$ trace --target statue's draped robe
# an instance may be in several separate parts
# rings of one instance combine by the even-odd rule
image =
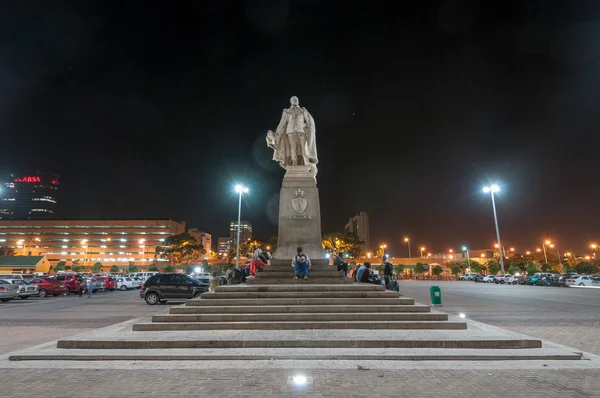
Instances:
[[[267,142],[268,146],[274,149],[273,160],[277,161],[284,170],[289,165],[290,154],[286,153],[287,146],[283,140],[288,140],[288,133],[298,131],[298,122],[303,122],[303,130],[306,135],[306,141],[303,150],[303,155],[311,165],[316,165],[318,161],[316,146],[315,129],[315,123],[311,114],[304,108],[298,108],[296,112],[301,109],[303,114],[294,114],[294,108],[283,109],[281,121],[274,133],[270,131],[267,136]],[[304,120],[298,120],[293,118],[301,118]]]

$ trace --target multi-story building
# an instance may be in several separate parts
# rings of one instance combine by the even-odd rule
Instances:
[[[242,220],[240,223],[240,241],[252,240],[252,225],[247,221]],[[230,221],[230,238],[233,242],[237,242],[237,233],[238,225],[237,221]]]
[[[197,240],[199,244],[201,244],[206,251],[205,258],[211,257],[212,245],[212,238],[211,234],[205,233],[207,232],[200,231],[196,228],[192,228],[187,231],[192,236]]]
[[[14,219],[15,220],[31,220],[54,219],[56,216],[56,209],[58,202],[58,191],[60,182],[60,178],[57,174],[51,173],[39,173],[24,175],[13,173],[9,173],[4,176],[0,193],[0,220]]]
[[[345,227],[345,232],[351,233],[355,235],[362,242],[361,247],[364,252],[370,251],[369,219],[367,213],[361,211],[359,214],[349,219],[349,220]]]
[[[107,265],[127,265],[131,262],[138,266],[150,265],[154,260],[155,248],[161,245],[166,237],[186,232],[186,223],[169,220],[111,220],[0,220],[0,245],[13,249],[15,255],[45,256],[52,265],[64,260],[70,266],[75,260],[79,265],[90,266],[97,262]],[[166,259],[157,259],[157,261],[169,261]]]
[[[232,240],[229,238],[225,238],[222,237],[218,238],[218,245],[217,252],[219,256],[222,256],[228,254],[231,249],[232,245]]]

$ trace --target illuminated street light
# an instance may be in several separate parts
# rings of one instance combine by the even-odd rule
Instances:
[[[234,188],[235,192],[239,193],[238,217],[237,230],[237,235],[236,258],[236,269],[239,269],[239,255],[240,235],[241,213],[241,209],[242,197],[243,193],[248,193],[249,189],[239,184],[236,184]]]
[[[466,251],[468,263],[468,267],[470,268],[470,257],[469,248],[467,246],[463,246],[462,249],[464,251]]]
[[[408,237],[405,237],[404,240],[407,244],[408,245],[408,249],[409,259],[413,258],[411,256],[411,254],[410,241]]]
[[[544,258],[545,256],[545,263],[548,264],[546,248],[546,245],[550,245],[551,243],[551,241],[550,240],[546,240],[543,244]]]
[[[598,246],[594,243],[591,244],[592,251],[592,255],[595,260],[596,258],[596,254],[595,252],[597,247]]]
[[[425,247],[421,247],[420,250],[421,254],[421,258],[424,258],[424,253]]]
[[[501,271],[503,275],[505,273],[504,264],[503,253],[499,230],[494,194],[500,191],[500,187],[496,184],[492,184],[491,186],[487,186],[483,188],[483,192],[490,193],[491,197],[494,217],[498,245],[499,247],[499,252]]]
[[[532,253],[530,251],[526,251],[526,255],[530,255]]]

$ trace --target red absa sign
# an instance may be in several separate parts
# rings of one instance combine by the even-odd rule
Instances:
[[[40,176],[26,176],[24,177],[15,178],[14,181],[15,182],[19,182],[32,183],[41,182],[41,180]]]

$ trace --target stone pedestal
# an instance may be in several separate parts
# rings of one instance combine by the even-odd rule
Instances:
[[[291,260],[296,254],[297,247],[302,247],[314,264],[322,262],[325,258],[322,246],[320,204],[318,190],[316,185],[315,170],[313,166],[288,166],[284,177],[280,194],[278,244],[277,249],[273,256],[273,264],[290,264]]]

